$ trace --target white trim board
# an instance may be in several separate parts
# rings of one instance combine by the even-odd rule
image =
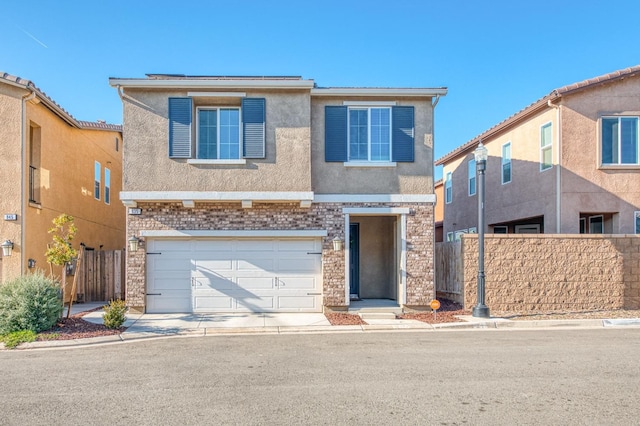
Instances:
[[[140,237],[154,238],[165,237],[222,237],[253,238],[271,238],[282,237],[301,238],[305,237],[309,238],[316,237],[326,237],[328,234],[326,230],[140,230]]]
[[[419,203],[435,203],[436,199],[435,194],[315,194],[313,200],[315,203],[328,202],[342,203],[365,202],[396,202]]]
[[[362,216],[365,215],[393,215],[410,214],[410,208],[343,208],[342,211],[346,214]]]
[[[120,193],[120,199],[123,203],[131,201],[180,201],[184,200],[203,201],[234,201],[251,200],[255,202],[264,201],[291,201],[314,200],[314,192],[259,192],[255,191],[239,192],[219,192],[197,191],[124,191]]]

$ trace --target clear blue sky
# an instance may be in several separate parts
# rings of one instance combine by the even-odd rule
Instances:
[[[0,18],[0,71],[30,79],[77,119],[121,123],[122,109],[116,90],[108,85],[108,77],[143,77],[147,73],[176,73],[198,75],[296,75],[315,80],[319,86],[448,87],[449,93],[436,108],[435,154],[438,158],[556,88],[640,63],[640,0],[620,0],[610,3],[592,0],[486,1],[475,0],[315,1],[250,0],[240,1],[121,1],[23,0],[4,4]]]

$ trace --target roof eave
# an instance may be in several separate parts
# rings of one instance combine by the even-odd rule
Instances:
[[[348,96],[379,97],[385,96],[390,97],[426,97],[445,96],[449,89],[442,87],[444,88],[315,88],[311,90],[311,96],[339,96],[341,97]]]
[[[147,79],[132,79],[110,78],[109,83],[112,87],[133,88],[150,88],[173,89],[198,88],[203,89],[231,88],[246,89],[309,89],[313,88],[315,84],[313,80],[217,80],[195,79],[163,79],[159,80]]]

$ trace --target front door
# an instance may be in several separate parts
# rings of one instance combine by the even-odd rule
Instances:
[[[350,255],[350,299],[359,299],[359,228],[359,223],[350,223],[350,239],[349,243]]]

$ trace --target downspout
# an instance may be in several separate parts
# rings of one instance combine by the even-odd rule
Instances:
[[[556,232],[557,234],[561,233],[561,163],[562,154],[561,147],[561,113],[560,106],[553,104],[549,98],[547,105],[551,108],[556,109],[556,126],[555,135],[557,143],[556,168]]]
[[[27,127],[26,106],[26,102],[33,100],[36,96],[36,92],[32,90],[30,93],[22,97],[22,122],[21,151],[22,178],[21,179],[21,215],[20,248],[20,275],[22,275],[24,270],[24,262],[26,238],[26,216],[27,203],[29,197],[25,195],[26,180],[30,178],[26,168],[27,154]]]
[[[434,226],[432,234],[432,259],[433,273],[432,277],[433,285],[433,289],[432,300],[437,299],[436,276],[435,242],[435,214],[437,199],[433,202],[433,220]],[[440,95],[436,95],[435,101],[432,104],[432,121],[431,119],[432,127],[432,156],[435,157],[435,109],[440,99]],[[431,175],[432,179],[432,184],[431,193],[435,195],[435,160],[432,158],[431,166],[432,166],[432,171]],[[406,295],[406,281],[403,287]],[[405,305],[406,303],[406,296],[405,298]]]

